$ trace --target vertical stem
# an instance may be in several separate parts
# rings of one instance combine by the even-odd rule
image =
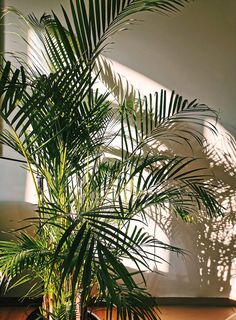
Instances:
[[[80,294],[81,293],[77,292],[76,297],[76,302],[75,300],[76,304],[76,320],[80,320],[81,318],[81,299]]]
[[[0,0],[0,53],[2,53],[4,50],[4,38],[5,40],[4,33],[4,19],[3,14],[4,4],[4,0]],[[0,69],[3,65],[3,58],[1,54],[0,58]],[[1,117],[0,120],[0,132],[3,128],[3,125]],[[2,144],[0,144],[0,157],[2,154]]]
[[[49,320],[53,320],[52,315],[54,310],[53,305],[54,303],[54,299],[53,294],[48,293],[44,295],[43,300],[43,304],[44,314],[45,312],[44,316]]]

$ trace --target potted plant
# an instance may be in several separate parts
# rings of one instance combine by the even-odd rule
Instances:
[[[5,62],[0,82],[1,107],[0,114],[6,125],[0,136],[1,143],[10,147],[22,156],[25,166],[33,180],[38,201],[37,218],[28,218],[29,225],[34,227],[34,234],[27,232],[27,228],[16,231],[14,241],[0,241],[0,270],[5,274],[8,286],[34,281],[29,290],[29,296],[43,296],[41,313],[44,319],[86,319],[89,315],[88,311],[95,302],[104,302],[109,315],[115,307],[118,315],[123,319],[143,318],[154,319],[158,318],[155,299],[149,295],[145,287],[145,271],[150,269],[149,260],[154,262],[161,260],[154,249],[158,247],[179,252],[178,248],[167,245],[148,233],[140,224],[147,224],[149,208],[165,209],[187,221],[191,221],[198,212],[206,212],[212,216],[222,214],[222,208],[215,199],[212,189],[212,181],[202,168],[191,166],[196,159],[177,156],[171,150],[163,151],[157,147],[167,140],[189,145],[190,137],[204,146],[204,139],[196,126],[205,126],[213,135],[216,131],[213,122],[204,122],[204,116],[215,116],[211,109],[194,101],[189,102],[173,92],[167,104],[165,90],[143,98],[137,92],[127,93],[125,87],[116,86],[116,81],[104,91],[97,89],[97,80],[103,81],[101,69],[101,54],[108,43],[109,37],[131,22],[130,15],[143,11],[167,12],[176,10],[187,1],[181,0],[107,0],[102,1],[90,0],[87,7],[84,0],[74,1],[70,0],[70,16],[62,6],[63,22],[55,14],[45,15],[39,20],[33,15],[25,17],[15,10],[35,32],[43,47],[38,58],[39,51],[35,52],[35,58],[29,63],[20,61],[20,66],[16,67],[9,61]],[[135,270],[127,269],[124,259],[129,259],[135,264]],[[121,100],[115,98],[122,89],[125,93]],[[135,281],[137,275],[141,277],[142,283]],[[179,125],[188,125],[188,129]]]

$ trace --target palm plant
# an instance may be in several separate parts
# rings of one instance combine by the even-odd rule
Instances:
[[[127,93],[115,76],[112,86],[103,91],[96,89],[97,80],[103,81],[104,72],[100,69],[101,54],[108,43],[109,37],[131,23],[130,15],[141,11],[174,12],[187,1],[183,0],[89,0],[87,6],[84,0],[70,0],[70,18],[63,6],[64,23],[55,14],[45,15],[39,20],[33,15],[23,18],[34,31],[43,46],[40,59],[36,52],[31,64],[16,58],[21,67],[15,67],[11,61],[5,61],[0,82],[1,107],[0,114],[6,125],[0,136],[1,143],[10,147],[23,157],[25,165],[33,180],[38,200],[38,218],[28,219],[30,225],[34,225],[35,234],[31,235],[26,229],[16,231],[14,241],[0,241],[0,270],[6,275],[8,287],[17,276],[14,286],[35,280],[28,294],[43,296],[42,315],[45,319],[87,319],[90,306],[95,302],[104,301],[109,315],[116,306],[117,314],[123,319],[143,318],[154,319],[158,318],[155,299],[149,295],[145,287],[145,271],[150,270],[149,261],[157,262],[162,261],[154,249],[158,247],[179,252],[178,248],[167,245],[148,233],[143,227],[148,221],[149,208],[168,210],[188,222],[201,211],[213,216],[221,214],[222,210],[212,192],[212,181],[202,168],[193,168],[194,158],[177,156],[171,152],[163,152],[157,148],[166,140],[188,145],[190,137],[203,145],[204,141],[199,126],[205,126],[214,134],[216,130],[213,123],[203,121],[205,116],[215,116],[211,109],[194,101],[189,102],[173,92],[169,100],[164,90],[144,98],[137,92]],[[134,262],[136,269],[132,271],[124,265],[127,258]],[[137,275],[141,276],[141,284],[134,280]],[[119,100],[121,88],[126,94]],[[193,127],[181,126],[187,123]]]

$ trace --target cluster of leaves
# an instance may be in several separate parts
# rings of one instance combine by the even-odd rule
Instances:
[[[174,93],[167,100],[165,91],[143,98],[137,94],[123,100],[117,105],[112,104],[111,95],[116,91],[109,87],[104,93],[96,89],[96,83],[102,74],[98,67],[98,60],[110,36],[132,23],[131,14],[142,11],[173,12],[187,1],[181,0],[89,0],[87,7],[84,0],[70,1],[70,16],[62,6],[64,25],[54,13],[37,20],[35,16],[23,17],[36,34],[43,47],[41,52],[43,63],[39,65],[39,57],[35,58],[33,65],[22,65],[16,69],[9,60],[4,65],[0,82],[1,107],[0,114],[6,125],[0,136],[0,142],[10,147],[22,156],[32,177],[38,197],[38,219],[28,219],[36,227],[33,236],[26,231],[18,231],[15,241],[0,241],[0,268],[9,280],[19,277],[15,285],[34,279],[43,285],[33,284],[29,293],[43,294],[50,304],[44,303],[46,316],[53,312],[59,320],[59,314],[69,302],[70,306],[69,319],[74,316],[74,302],[78,301],[80,317],[86,318],[88,309],[94,302],[104,301],[109,313],[116,307],[118,315],[123,319],[143,318],[152,320],[158,318],[155,299],[148,294],[145,287],[145,271],[150,270],[150,261],[156,263],[162,261],[153,248],[159,248],[181,252],[177,248],[167,245],[148,233],[145,229],[149,208],[155,208],[157,215],[161,207],[185,219],[205,209],[212,217],[221,214],[222,210],[211,191],[211,183],[203,168],[192,168],[193,159],[158,152],[153,146],[166,140],[188,145],[190,137],[203,145],[203,138],[196,126],[206,126],[214,134],[215,128],[211,122],[204,122],[204,115],[214,114],[209,108],[194,101],[190,103]],[[136,265],[134,270],[127,269],[124,262],[127,258]],[[188,127],[174,130],[175,126],[186,123]],[[138,274],[141,278],[141,285],[135,280]],[[37,184],[37,175],[43,183]]]

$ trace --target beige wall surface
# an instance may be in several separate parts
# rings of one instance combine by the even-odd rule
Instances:
[[[156,296],[231,297],[236,299],[236,283],[235,212],[236,184],[235,180],[236,164],[235,138],[236,134],[236,114],[235,110],[236,96],[235,84],[236,80],[236,0],[197,0],[188,4],[180,13],[168,16],[155,14],[141,14],[136,17],[144,21],[135,26],[131,26],[131,30],[118,34],[112,39],[115,43],[111,45],[105,55],[113,60],[124,77],[135,83],[135,87],[146,93],[157,89],[162,86],[168,89],[173,89],[187,98],[192,99],[196,98],[219,111],[220,117],[220,122],[219,126],[220,136],[212,142],[213,147],[208,152],[204,161],[224,183],[224,189],[220,194],[228,214],[223,218],[214,221],[203,219],[195,224],[186,224],[171,216],[158,217],[157,223],[162,230],[161,237],[167,238],[170,243],[179,246],[188,252],[184,257],[176,257],[172,252],[164,255],[169,264],[161,267],[163,275],[147,274],[147,279],[150,292]],[[0,183],[0,200],[24,200],[25,177],[19,169],[7,176],[6,172],[11,170],[6,163],[4,168],[1,163],[0,174],[3,178]],[[52,8],[59,12],[59,1],[33,0],[6,0],[6,4],[16,6],[25,12],[35,12],[38,16]],[[10,40],[10,36],[6,33],[6,50],[19,50],[18,42]],[[10,193],[12,181],[17,189],[15,193]],[[67,6],[69,1],[60,1]],[[9,23],[11,18],[6,18]]]

